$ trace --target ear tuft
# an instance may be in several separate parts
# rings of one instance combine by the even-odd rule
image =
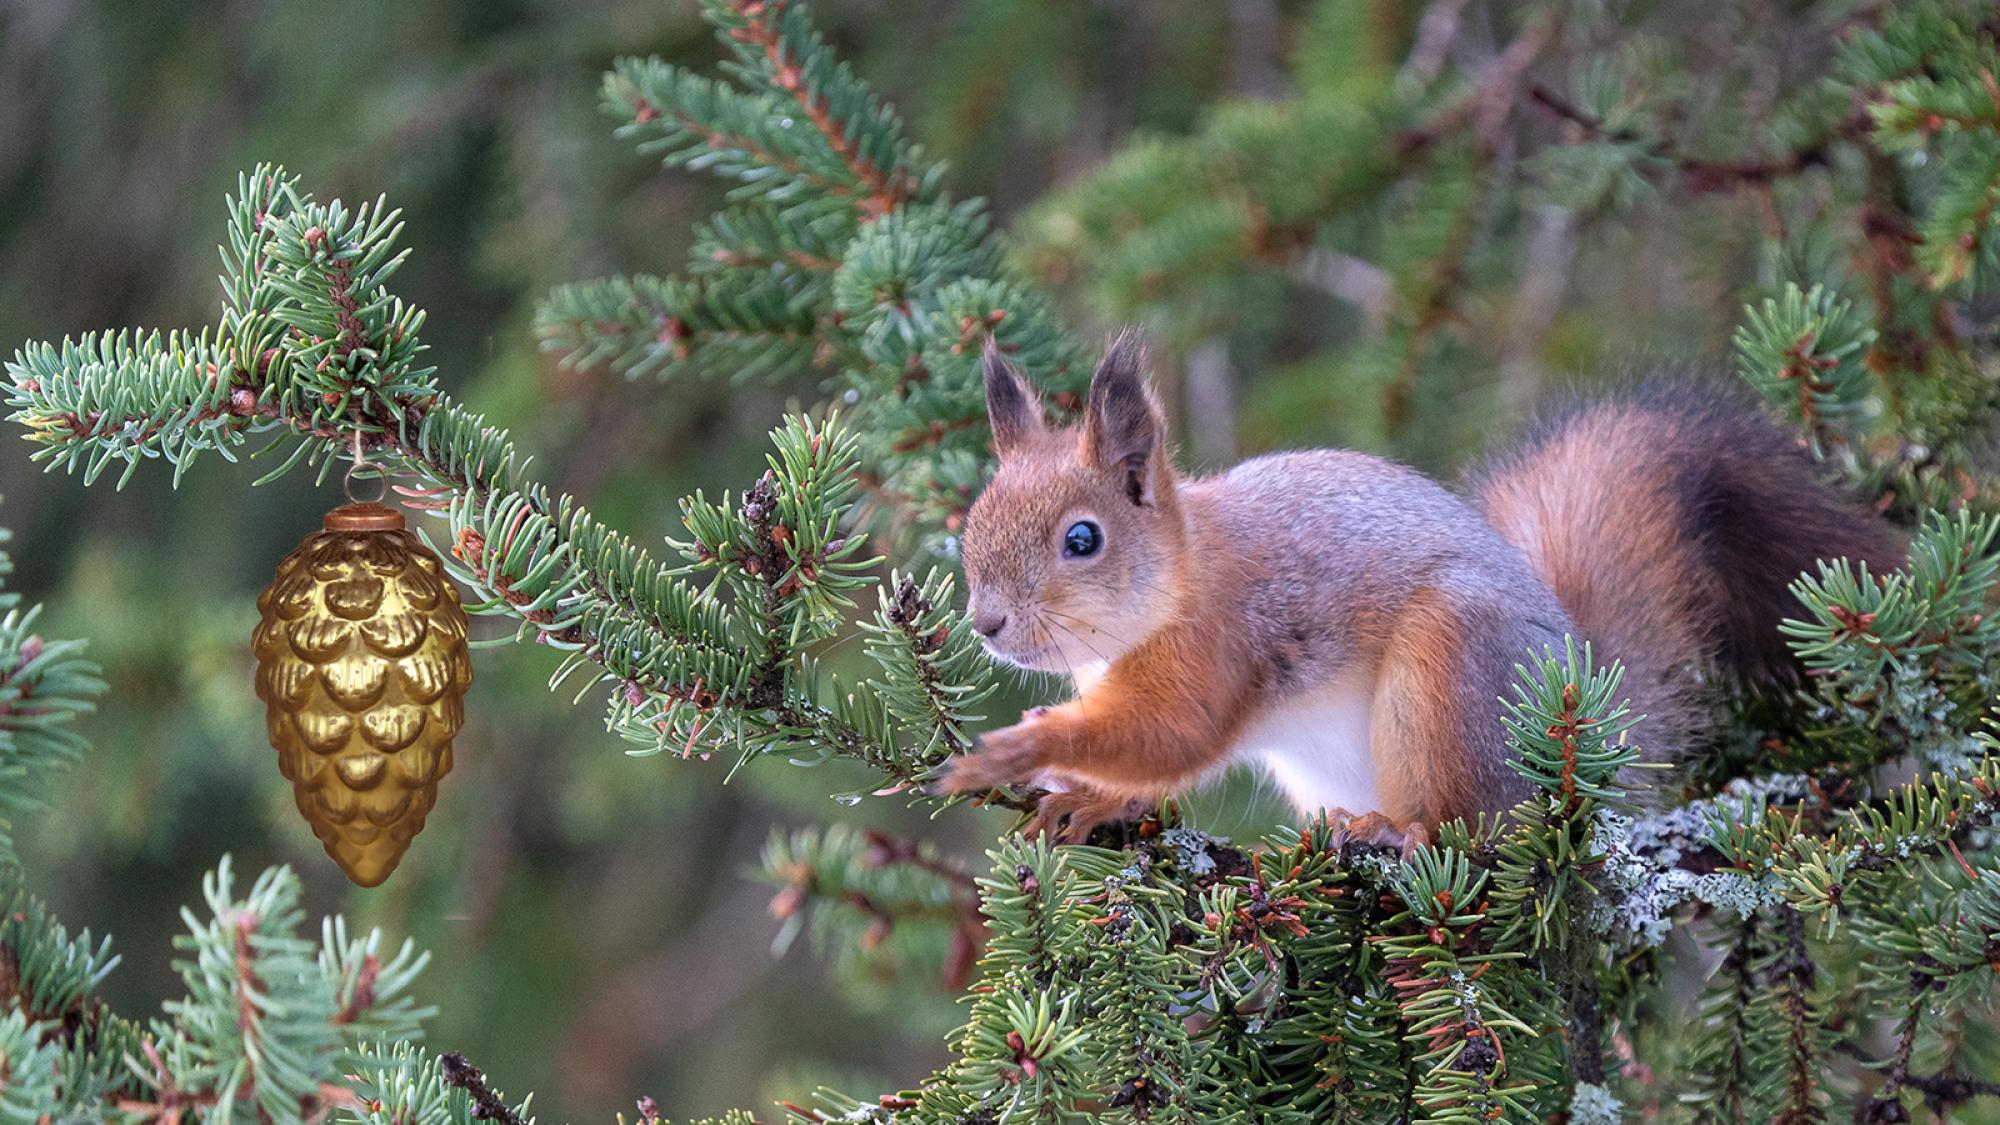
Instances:
[[[1122,468],[1127,474],[1127,493],[1136,505],[1150,506],[1154,500],[1156,476],[1163,467],[1165,428],[1164,414],[1144,375],[1145,353],[1142,339],[1135,330],[1127,329],[1113,338],[1093,375],[1089,392],[1083,440],[1084,458],[1105,470]]]
[[[997,456],[1004,460],[1034,436],[1042,432],[1045,426],[1040,399],[1033,389],[1011,366],[990,338],[983,352],[983,381],[993,444]]]

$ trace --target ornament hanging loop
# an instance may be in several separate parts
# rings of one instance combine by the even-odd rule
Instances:
[[[355,430],[351,440],[352,463],[343,477],[343,491],[351,503],[380,504],[386,497],[389,487],[389,473],[385,467],[379,463],[368,460],[363,449],[361,431]],[[377,485],[377,491],[373,497],[365,499],[356,495],[355,485],[357,480],[373,480]]]

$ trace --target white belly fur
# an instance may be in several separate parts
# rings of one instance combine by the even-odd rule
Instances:
[[[1076,667],[1072,675],[1075,690],[1072,697],[1083,692],[1103,678],[1109,666],[1109,661],[1098,660]],[[1051,792],[1067,792],[1069,785],[1058,772],[1044,772],[1031,779],[1032,783]]]
[[[1232,756],[1262,766],[1301,813],[1309,815],[1322,809],[1339,809],[1358,814],[1380,809],[1370,746],[1370,713],[1374,702],[1373,677],[1354,674],[1287,699],[1251,722],[1237,739]]]
[[[1093,686],[1102,679],[1109,667],[1109,662],[1105,660],[1097,660],[1075,667],[1072,677],[1076,694],[1080,694]]]

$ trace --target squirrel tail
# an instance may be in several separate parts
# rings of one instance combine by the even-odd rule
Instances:
[[[1522,446],[1488,463],[1474,478],[1473,501],[1498,533],[1525,554],[1537,576],[1554,592],[1601,663],[1615,657],[1627,669],[1623,690],[1648,721],[1639,729],[1648,760],[1673,760],[1702,744],[1712,719],[1714,671],[1749,681],[1783,680],[1797,671],[1777,626],[1803,609],[1787,587],[1820,558],[1849,557],[1880,574],[1904,562],[1904,536],[1880,516],[1835,491],[1794,436],[1767,418],[1748,396],[1712,382],[1636,388],[1556,412]]]

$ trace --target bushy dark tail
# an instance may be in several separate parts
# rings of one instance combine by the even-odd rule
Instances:
[[[1788,585],[1821,558],[1850,557],[1880,574],[1905,559],[1904,537],[1877,514],[1836,492],[1794,436],[1762,415],[1752,400],[1727,388],[1700,383],[1631,391],[1557,412],[1517,449],[1489,463],[1474,480],[1474,503],[1502,536],[1525,553],[1537,575],[1557,596],[1600,662],[1616,657],[1626,667],[1625,691],[1648,720],[1637,732],[1650,760],[1670,759],[1702,740],[1712,712],[1708,686],[1717,671],[1753,681],[1790,676],[1795,669],[1777,625],[1802,611]]]

